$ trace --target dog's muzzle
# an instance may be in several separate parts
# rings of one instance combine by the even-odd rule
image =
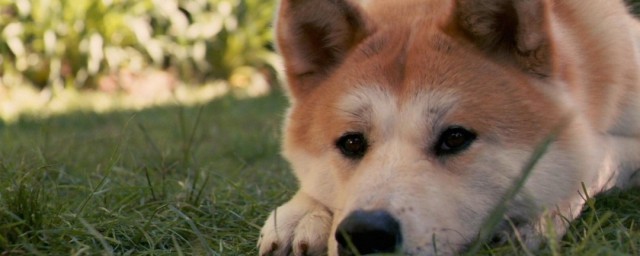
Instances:
[[[399,222],[387,212],[382,210],[368,211],[357,210],[348,215],[339,225],[335,234],[335,237],[338,243],[339,256],[361,255],[376,253],[392,253],[400,249],[402,242],[402,237]]]

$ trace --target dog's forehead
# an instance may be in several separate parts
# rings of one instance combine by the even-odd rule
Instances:
[[[387,135],[392,133],[399,128],[405,131],[416,131],[421,133],[432,130],[444,121],[446,117],[454,108],[458,100],[455,91],[446,88],[430,90],[414,94],[409,97],[400,95],[384,86],[373,84],[364,84],[352,88],[344,93],[337,103],[340,117],[350,123],[356,130],[371,131],[374,127],[379,132]]]
[[[491,79],[491,84],[504,84],[498,76],[486,76],[487,72],[498,72],[495,65],[486,65],[488,61],[458,38],[447,33],[445,28],[439,26],[429,21],[422,20],[416,23],[400,23],[395,26],[385,26],[381,28],[358,46],[340,69],[337,82],[345,81],[344,77],[348,77],[368,83],[372,82],[389,90],[401,97],[413,97],[417,93],[421,93],[428,87],[434,87],[440,92],[442,88],[453,87],[467,87],[472,86],[478,82],[484,83]]]
[[[523,82],[515,82],[506,75],[509,71],[501,70],[498,65],[493,64],[436,32],[432,35],[423,35],[422,39],[404,45],[406,55],[402,56],[401,48],[390,45],[382,48],[381,53],[368,59],[347,62],[329,87],[323,89],[323,100],[331,96],[335,111],[327,115],[327,119],[340,120],[340,126],[332,130],[331,136],[336,137],[350,130],[366,132],[377,138],[388,138],[394,134],[399,134],[408,139],[424,140],[437,135],[447,126],[462,126],[470,128],[483,135],[498,136],[504,139],[523,141],[536,140],[537,130],[531,127],[545,127],[555,120],[555,116],[544,111],[547,100],[539,92]],[[532,122],[531,116],[544,115],[550,117],[539,117],[540,122]],[[432,42],[428,48],[421,42]],[[399,62],[404,62],[399,66],[393,66]],[[337,124],[333,121],[325,125]]]
[[[439,124],[445,121],[445,117],[455,108],[465,108],[475,103],[469,101],[470,91],[481,90],[484,85],[497,83],[479,78],[479,73],[486,73],[487,67],[464,63],[470,58],[453,40],[436,28],[413,28],[405,27],[386,31],[372,37],[359,46],[358,51],[344,66],[349,68],[342,69],[331,90],[338,91],[337,109],[342,117],[358,129],[367,130],[372,127],[383,130],[382,127],[394,127],[400,122],[402,128],[421,131],[432,130]]]
[[[387,0],[357,0],[356,2],[368,13],[371,18],[385,23],[394,22],[410,22],[416,19],[429,19],[435,21],[442,21],[448,18],[452,13],[454,5],[454,1],[448,0],[431,1],[419,0],[403,0],[401,5]],[[389,5],[392,5],[391,9]]]

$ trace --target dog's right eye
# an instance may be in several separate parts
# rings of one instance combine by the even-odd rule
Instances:
[[[452,126],[447,129],[441,134],[439,139],[435,147],[435,153],[440,156],[445,155],[449,155],[457,153],[462,151],[468,148],[476,138],[476,134],[471,131],[459,126]]]
[[[336,146],[341,152],[344,156],[349,158],[356,159],[362,158],[366,152],[368,148],[368,143],[366,139],[362,133],[348,133],[337,139]]]

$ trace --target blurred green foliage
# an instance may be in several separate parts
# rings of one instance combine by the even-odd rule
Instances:
[[[274,0],[0,0],[0,85],[31,83],[41,88],[47,87],[88,88],[95,87],[100,76],[116,72],[123,69],[135,72],[151,68],[169,70],[186,82],[197,82],[209,79],[228,79],[237,69],[260,69],[273,67],[278,61],[270,46],[271,38],[270,25],[275,7]]]

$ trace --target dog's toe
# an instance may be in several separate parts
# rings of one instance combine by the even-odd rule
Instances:
[[[332,215],[330,211],[325,207],[318,204],[301,204],[294,201],[280,207],[270,215],[262,229],[258,241],[259,255],[264,256],[287,256],[292,255],[296,256],[309,255],[326,255],[327,249],[327,243],[331,229]]]
[[[302,218],[295,229],[293,253],[297,256],[308,255],[322,255],[326,254],[327,248],[327,242],[331,228],[332,215],[327,210],[318,208],[309,213]]]

